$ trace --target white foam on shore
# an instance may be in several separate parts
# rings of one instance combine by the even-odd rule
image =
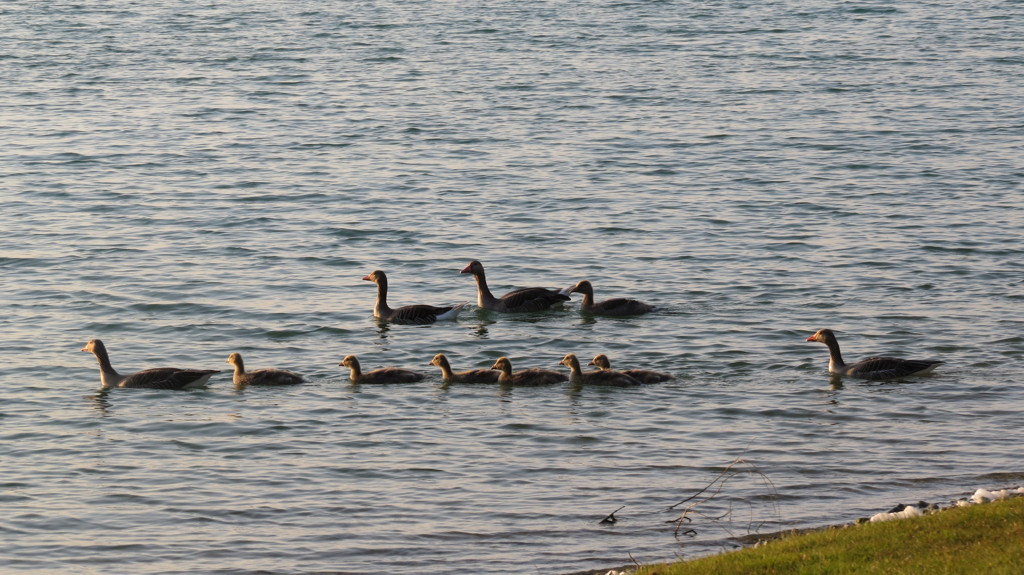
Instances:
[[[958,507],[963,507],[995,501],[1003,500],[1024,495],[1024,486],[1019,487],[993,490],[978,488],[971,497],[955,501],[945,508]],[[940,510],[944,507],[928,505],[922,502],[915,505],[899,506],[894,511],[879,513],[870,518],[869,522],[877,522],[921,516],[929,509]]]
[[[896,512],[885,512],[876,514],[869,519],[870,522],[878,522],[922,516],[923,514],[920,508],[913,506],[906,506],[903,510]]]
[[[1024,495],[1024,487],[1018,487],[1014,489],[1003,489],[995,491],[991,491],[979,488],[971,497],[969,501],[975,504],[1008,499],[1015,496]]]

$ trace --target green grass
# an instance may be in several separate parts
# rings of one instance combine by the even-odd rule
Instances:
[[[867,524],[789,535],[762,546],[679,563],[642,567],[636,575],[757,574],[886,574],[995,574],[1018,575],[1024,572],[1024,496],[1008,500],[947,510],[917,518]]]

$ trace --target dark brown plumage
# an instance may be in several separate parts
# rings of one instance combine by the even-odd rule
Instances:
[[[394,367],[387,367],[364,373],[361,370],[360,363],[355,355],[347,355],[338,365],[350,368],[350,379],[353,384],[400,383],[409,383],[421,381],[425,376],[423,374],[406,369]]]
[[[644,384],[657,383],[673,379],[672,375],[651,370],[637,369],[630,369],[628,370],[619,370],[619,372],[628,375]],[[605,354],[597,354],[588,364],[593,365],[602,370],[612,370],[611,365],[609,360]]]
[[[833,332],[828,329],[822,329],[804,340],[823,343],[828,347],[830,354],[829,371],[834,374],[847,376],[870,380],[888,380],[928,374],[938,366],[945,362],[937,360],[912,360],[888,357],[871,357],[848,365],[843,361],[838,342]]]
[[[216,370],[207,370],[185,369],[169,367],[148,369],[126,375],[119,374],[111,365],[107,351],[102,341],[98,339],[92,339],[84,346],[81,351],[93,353],[100,365],[101,385],[105,388],[113,387],[132,388],[167,389],[179,390],[200,387],[206,384],[212,375],[220,372]]]
[[[570,383],[574,385],[601,385],[625,387],[641,385],[641,382],[623,373],[610,370],[600,370],[588,372],[583,372],[576,354],[569,353],[561,360],[560,364],[569,367],[571,372],[569,378]]]
[[[380,270],[376,270],[361,279],[375,282],[378,289],[377,298],[374,308],[374,317],[393,323],[400,324],[419,325],[433,323],[439,320],[449,320],[454,319],[465,305],[464,303],[448,306],[434,306],[419,304],[404,306],[392,309],[387,305],[388,281],[386,274]]]
[[[271,368],[250,371],[246,371],[241,354],[235,352],[230,354],[225,362],[234,365],[233,382],[236,387],[245,387],[251,385],[265,385],[270,386],[293,385],[304,382],[303,377],[293,372]]]
[[[569,289],[567,293],[583,293],[583,300],[581,304],[581,311],[596,315],[615,316],[638,315],[656,310],[655,306],[634,299],[622,298],[613,298],[598,302],[594,302],[593,288],[591,282],[587,280],[581,280],[576,285]]]
[[[478,292],[477,305],[482,308],[500,312],[527,312],[545,310],[556,304],[570,300],[569,296],[552,289],[538,287],[524,288],[512,291],[498,298],[494,297],[488,287],[483,266],[479,261],[473,260],[460,273],[465,274],[469,273],[474,275],[477,284]]]
[[[536,368],[530,368],[513,373],[510,360],[506,357],[499,357],[491,369],[500,371],[499,383],[504,385],[523,386],[535,386],[552,384],[567,381],[568,377],[565,374],[553,371]]]
[[[455,383],[497,383],[500,375],[497,371],[490,369],[476,369],[459,372],[453,372],[447,357],[440,353],[435,355],[429,364],[439,367],[442,372],[442,378],[444,382],[448,384]]]

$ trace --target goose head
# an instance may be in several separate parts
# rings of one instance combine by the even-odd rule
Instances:
[[[387,284],[387,279],[386,274],[380,270],[376,270],[360,279],[367,281],[371,281],[378,284],[382,283]]]
[[[512,370],[511,361],[506,357],[502,356],[497,359],[491,369],[501,371],[505,373],[510,374]]]
[[[484,271],[483,265],[477,260],[473,260],[464,268],[459,272],[462,274],[466,274],[468,273],[476,275],[483,275]]]
[[[836,341],[834,333],[829,329],[825,328],[819,330],[809,337],[804,341],[811,342],[816,342],[828,344],[831,341]]]
[[[572,353],[570,353],[563,357],[563,358],[560,362],[561,365],[564,365],[574,371],[580,371],[580,364],[576,355]]]
[[[591,282],[588,280],[581,280],[569,290],[569,293],[577,293],[588,294],[593,296],[593,290]]]
[[[608,358],[605,354],[597,354],[587,365],[593,365],[600,369],[610,369],[610,362]]]
[[[98,355],[102,354],[106,352],[105,347],[102,341],[98,339],[93,339],[88,341],[84,347],[80,351],[93,353]]]

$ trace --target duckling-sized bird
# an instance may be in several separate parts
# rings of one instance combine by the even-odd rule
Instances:
[[[509,292],[499,298],[494,297],[488,287],[483,266],[479,261],[473,260],[459,273],[466,274],[473,274],[477,283],[478,293],[477,305],[482,308],[500,312],[528,312],[544,310],[556,304],[570,300],[569,296],[556,290],[540,287],[523,288]]]
[[[347,355],[338,365],[350,368],[350,379],[353,384],[401,383],[408,383],[417,382],[425,378],[424,374],[405,369],[394,367],[386,367],[364,373],[361,370],[360,363],[355,355]]]
[[[459,372],[453,372],[446,356],[441,353],[437,353],[433,358],[429,364],[439,367],[442,372],[442,378],[445,384],[458,383],[497,383],[501,374],[492,369],[476,369]]]
[[[870,380],[888,380],[928,374],[944,362],[939,360],[912,360],[888,357],[870,357],[852,364],[847,364],[843,361],[838,342],[833,332],[829,329],[821,329],[804,340],[824,343],[829,349],[830,354],[829,369],[830,373]]]
[[[100,365],[101,384],[103,388],[117,387],[132,388],[169,389],[176,390],[196,388],[204,386],[212,375],[220,372],[216,370],[185,369],[168,367],[148,369],[125,375],[119,374],[111,365],[107,351],[102,341],[98,339],[92,339],[80,351],[93,353]]]
[[[581,280],[576,285],[561,291],[563,294],[578,293],[584,294],[580,309],[584,312],[595,315],[616,316],[639,315],[656,310],[655,306],[634,299],[624,298],[612,298],[598,302],[594,302],[593,288],[591,282],[587,280]]]
[[[657,383],[673,379],[672,375],[651,370],[637,369],[631,369],[627,370],[619,370],[620,372],[630,376],[644,384]],[[604,354],[598,354],[590,361],[588,365],[593,365],[599,369],[604,370],[608,370],[612,369],[608,357]]]
[[[374,316],[385,321],[398,324],[421,325],[443,320],[454,320],[460,311],[466,304],[462,303],[449,306],[433,306],[421,304],[409,305],[392,309],[387,305],[388,282],[386,274],[380,270],[376,270],[361,279],[375,282],[377,286],[377,298],[374,308]]]
[[[234,365],[233,382],[236,387],[244,387],[252,385],[265,385],[270,386],[293,385],[305,382],[303,377],[290,371],[268,368],[246,372],[241,353],[232,352],[225,362]]]
[[[583,372],[581,368],[579,360],[575,354],[569,353],[561,360],[560,364],[569,367],[571,372],[569,378],[570,383],[574,385],[604,385],[625,387],[641,385],[641,382],[623,373],[610,370],[599,370],[588,372]]]
[[[503,356],[498,358],[491,369],[500,371],[498,382],[503,385],[524,386],[535,386],[552,384],[567,381],[568,377],[563,373],[537,368],[530,368],[513,373],[512,369],[512,365],[509,358]]]

